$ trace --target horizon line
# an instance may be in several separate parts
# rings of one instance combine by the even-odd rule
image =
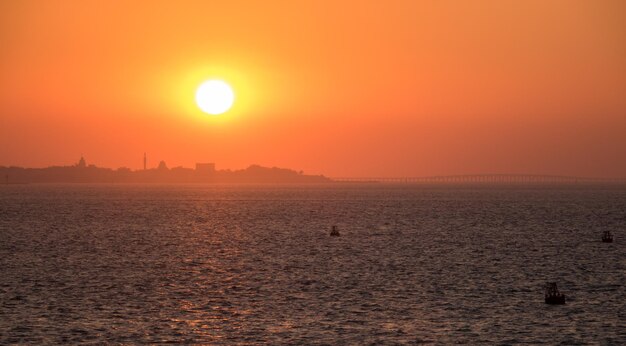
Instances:
[[[504,183],[508,179],[513,180],[517,179],[522,180],[525,178],[536,181],[542,179],[546,181],[550,180],[590,182],[626,182],[626,177],[604,177],[577,175],[559,174],[529,173],[495,173],[491,173],[455,174],[447,174],[403,176],[392,175],[386,176],[377,175],[377,176],[358,175],[352,176],[333,176],[320,174],[334,181],[341,182],[447,182],[464,181],[471,182],[471,179],[500,179]],[[133,169],[123,166],[116,168],[102,167],[92,164],[81,167],[77,164],[71,165],[53,165],[45,167],[30,167],[11,165],[0,165],[0,167],[7,168],[36,169],[43,169],[59,167],[95,168],[115,170],[118,169],[127,169],[138,172],[146,170],[158,170],[158,167]],[[276,166],[269,167],[258,164],[249,164],[246,168],[257,166],[265,168],[276,168],[294,170],[296,169]],[[170,168],[166,168],[169,170],[179,168],[197,170],[197,168],[180,166]],[[231,168],[226,168],[219,171],[225,171],[232,170]],[[203,165],[208,163],[195,163]],[[211,162],[207,164],[215,164]]]

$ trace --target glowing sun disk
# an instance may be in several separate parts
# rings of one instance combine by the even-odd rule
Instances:
[[[196,102],[199,108],[206,113],[213,115],[221,114],[227,111],[232,107],[234,100],[234,92],[228,84],[220,80],[210,80],[201,84],[198,88],[195,96]]]

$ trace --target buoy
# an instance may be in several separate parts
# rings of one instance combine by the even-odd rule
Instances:
[[[565,295],[559,292],[557,286],[556,282],[551,282],[546,285],[545,294],[545,303],[547,304],[556,305],[565,304]]]

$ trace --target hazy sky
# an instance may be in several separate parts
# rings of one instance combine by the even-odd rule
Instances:
[[[51,1],[0,1],[0,164],[35,167],[75,163],[82,153],[89,162],[99,166],[141,168],[144,150],[150,167],[165,159],[169,166],[193,166],[195,162],[216,162],[218,168],[243,168],[252,163],[290,168],[333,176],[410,176],[481,173],[528,173],[626,177],[626,1],[434,1],[317,1]],[[209,116],[196,109],[193,90],[204,80],[218,77],[232,85],[236,95],[235,108],[221,116]]]

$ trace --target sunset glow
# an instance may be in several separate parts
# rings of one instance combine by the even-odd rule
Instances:
[[[93,164],[109,167],[141,168],[143,152],[172,166],[192,167],[196,162],[216,162],[222,168],[243,168],[253,163],[290,168],[331,176],[427,176],[443,174],[520,173],[618,177],[626,176],[626,63],[626,1],[473,1],[465,2],[394,0],[387,4],[377,1],[187,1],[180,3],[161,1],[102,2],[25,0],[2,2],[0,14],[0,165],[39,167],[74,162],[81,153]],[[209,79],[226,81],[236,96],[231,108],[221,116],[209,116],[196,101],[197,88]]]

